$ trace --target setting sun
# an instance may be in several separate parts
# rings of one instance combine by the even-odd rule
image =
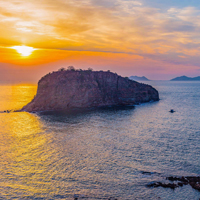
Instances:
[[[21,46],[14,46],[10,48],[13,49],[14,49],[23,56],[27,56],[31,55],[34,50],[37,50],[32,47],[27,46],[23,45]]]

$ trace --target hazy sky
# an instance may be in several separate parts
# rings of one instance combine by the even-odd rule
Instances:
[[[196,76],[200,75],[200,2],[197,0],[136,0],[0,0],[0,81],[8,80],[9,81],[36,81],[42,76],[48,72],[72,65],[76,68],[80,68],[84,69],[91,67],[95,70],[110,70],[124,76],[139,75],[144,75],[151,79],[170,79],[181,75]],[[7,47],[21,46],[22,45],[38,48],[29,56],[23,56],[13,49]]]

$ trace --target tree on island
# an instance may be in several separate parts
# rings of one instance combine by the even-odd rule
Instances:
[[[75,71],[76,70],[74,66],[68,66],[67,70],[70,71]]]
[[[93,69],[89,67],[88,70],[89,71],[93,71]]]
[[[63,71],[67,70],[63,67],[59,69],[57,70],[59,71]]]

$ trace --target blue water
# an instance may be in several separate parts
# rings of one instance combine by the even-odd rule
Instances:
[[[200,82],[184,82],[152,81],[147,83],[154,86],[159,92],[161,101],[143,104],[132,108],[111,108],[87,112],[66,114],[32,114],[24,112],[0,113],[0,199],[73,199],[77,197],[81,199],[107,199],[111,197],[118,199],[158,199],[169,200],[173,199],[182,200],[186,199],[195,200],[200,199],[200,192],[193,189],[188,185],[173,190],[166,188],[147,188],[146,184],[152,181],[163,181],[166,176],[175,175],[200,175],[200,100]],[[36,86],[0,86],[0,112],[6,109],[13,110],[19,109],[33,98]],[[175,113],[170,113],[169,109],[175,109]],[[143,172],[154,172],[149,174],[143,174]]]

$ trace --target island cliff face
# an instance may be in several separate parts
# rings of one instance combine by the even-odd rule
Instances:
[[[32,112],[35,111],[64,111],[71,110],[77,108],[85,108],[106,106],[123,105],[133,105],[146,102],[153,101],[159,101],[159,96],[157,90],[151,86],[144,84],[139,83],[120,76],[111,72],[95,71],[58,71],[50,74],[44,75],[38,83],[38,88],[37,93],[34,99],[28,104],[22,108],[22,111]]]

